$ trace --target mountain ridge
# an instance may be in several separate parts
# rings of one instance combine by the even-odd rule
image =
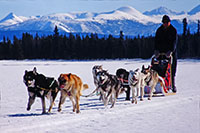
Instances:
[[[57,13],[41,16],[34,16],[28,17],[18,16],[13,13],[8,14],[7,16],[0,21],[0,30],[2,33],[0,36],[0,40],[2,40],[3,31],[20,31],[29,32],[29,31],[37,33],[38,32],[51,33],[54,29],[56,25],[61,32],[66,33],[93,33],[109,35],[110,34],[115,35],[119,35],[119,31],[123,31],[125,35],[131,36],[144,35],[154,35],[157,27],[161,24],[162,15],[160,14],[151,16],[143,14],[134,8],[130,6],[125,6],[109,12],[93,13],[94,12],[64,13]],[[200,18],[200,11],[198,12],[198,8],[194,7],[196,13],[194,15],[190,15],[186,13],[178,15],[172,15],[168,14],[172,20],[172,24],[177,28],[178,33],[181,33],[182,29],[182,19],[187,18],[189,27],[191,32],[195,32],[198,18]],[[168,12],[167,8],[161,7],[163,9]],[[169,10],[169,11],[174,12],[170,10]]]
[[[187,13],[190,15],[193,15],[199,12],[200,12],[200,3],[199,5],[195,7]]]
[[[186,13],[184,11],[178,12],[171,10],[165,7],[161,6],[162,7],[159,7],[150,11],[145,11],[143,14],[150,16],[155,15],[166,15],[164,14],[173,15],[181,15]]]

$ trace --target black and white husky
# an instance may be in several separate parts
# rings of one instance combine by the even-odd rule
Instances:
[[[103,70],[97,73],[97,79],[99,82],[97,89],[99,89],[102,95],[102,99],[104,103],[104,106],[107,106],[110,99],[111,97],[111,108],[115,106],[114,105],[118,96],[123,90],[122,83],[117,77],[117,76],[109,74],[107,71]]]
[[[42,74],[37,73],[36,68],[34,68],[33,71],[29,71],[25,70],[25,75],[24,73],[23,79],[28,91],[29,98],[27,108],[28,112],[30,110],[32,105],[34,102],[36,97],[40,97],[42,102],[42,109],[43,109],[42,113],[46,113],[46,110],[45,97],[50,98],[50,106],[48,112],[51,112],[52,106],[53,108],[54,101],[56,97],[59,90],[58,89],[58,83],[54,78],[46,77]]]

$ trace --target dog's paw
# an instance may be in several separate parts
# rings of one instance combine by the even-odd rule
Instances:
[[[80,113],[80,110],[77,110],[76,113]]]
[[[47,112],[45,111],[43,111],[42,114],[47,114]]]
[[[31,107],[27,107],[27,111],[30,111]]]
[[[130,101],[130,98],[127,98],[124,100],[129,101]]]
[[[137,100],[132,100],[132,104],[135,104],[133,103],[137,104]]]
[[[58,112],[61,112],[61,109],[59,107]]]
[[[110,108],[113,108],[114,106],[114,104],[112,104]]]

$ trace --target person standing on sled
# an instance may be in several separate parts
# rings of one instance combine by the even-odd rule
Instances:
[[[177,30],[171,25],[171,21],[169,17],[170,16],[164,15],[162,19],[162,23],[164,23],[157,29],[155,39],[155,44],[154,53],[158,58],[159,53],[164,53],[169,57],[171,53],[173,58],[172,67],[172,90],[175,94],[177,90],[175,84],[175,79],[177,63],[177,53],[176,49],[177,41]]]

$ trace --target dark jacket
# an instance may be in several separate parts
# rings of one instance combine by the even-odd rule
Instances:
[[[166,53],[170,51],[171,52],[176,52],[177,38],[177,32],[175,28],[171,25],[167,28],[165,29],[163,25],[162,25],[157,29],[155,39],[155,48],[154,50],[158,51],[160,53]]]

